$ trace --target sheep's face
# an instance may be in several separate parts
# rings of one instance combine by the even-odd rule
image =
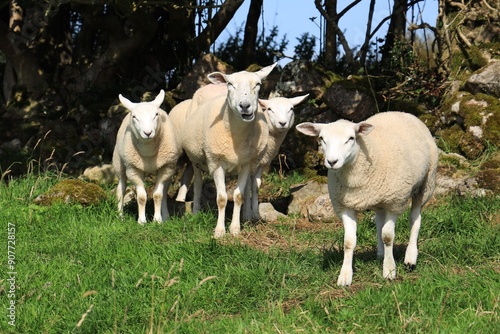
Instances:
[[[271,131],[283,132],[287,132],[293,125],[294,121],[294,106],[298,104],[304,100],[308,95],[291,98],[278,97],[268,100],[260,99],[259,102],[264,111],[268,116],[269,122],[269,126]]]
[[[215,84],[225,83],[228,89],[227,96],[227,102],[231,110],[237,114],[245,122],[251,122],[255,119],[255,115],[258,109],[258,96],[262,81],[272,70],[277,65],[275,64],[265,67],[256,72],[251,72],[243,71],[231,74],[227,74],[216,72],[209,74],[208,77],[211,82]]]
[[[325,124],[303,123],[297,125],[296,129],[307,135],[318,137],[325,157],[324,164],[327,168],[334,169],[340,169],[345,165],[351,163],[357,154],[359,147],[356,141],[357,137],[361,135],[367,135],[373,129],[372,125],[364,122],[358,123],[354,123],[344,120],[340,120],[333,123]]]
[[[145,140],[150,140],[154,138],[158,130],[160,117],[160,106],[163,101],[165,93],[162,89],[161,91],[155,99],[154,101],[137,103],[132,102],[121,95],[118,96],[122,104],[130,111],[131,121],[131,129],[136,138],[141,138]]]

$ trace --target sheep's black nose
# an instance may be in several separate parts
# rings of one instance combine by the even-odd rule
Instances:
[[[151,137],[150,136],[152,133],[152,131],[147,131],[149,132],[144,131],[144,133],[147,137]]]
[[[286,122],[279,122],[279,123],[283,128],[286,124]]]
[[[334,160],[328,160],[328,162],[331,168],[332,167],[338,162],[338,159]]]
[[[248,102],[240,102],[239,105],[243,112],[244,111],[245,111],[249,109],[250,107],[250,103]]]

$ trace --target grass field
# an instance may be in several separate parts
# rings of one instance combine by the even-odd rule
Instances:
[[[55,175],[44,174],[12,180],[8,186],[0,183],[1,233],[0,333],[336,333],[499,333],[500,327],[500,198],[465,198],[450,196],[436,199],[424,212],[419,244],[420,252],[417,269],[411,273],[404,270],[402,262],[409,234],[406,214],[399,220],[396,240],[397,280],[389,282],[381,277],[381,263],[376,258],[376,232],[372,214],[363,215],[358,228],[358,246],[354,258],[354,284],[347,288],[338,288],[336,282],[342,259],[342,228],[338,223],[313,224],[293,216],[277,223],[246,225],[238,238],[211,239],[217,214],[210,212],[176,218],[163,224],[138,225],[134,214],[119,220],[113,194],[109,190],[109,200],[90,207],[60,204],[44,207],[33,204],[33,199],[59,180]]]

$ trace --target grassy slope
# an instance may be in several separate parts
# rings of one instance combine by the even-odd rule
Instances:
[[[1,231],[0,248],[6,250],[8,222],[16,225],[16,329],[6,324],[8,283],[6,279],[7,254],[0,256],[2,271],[0,291],[1,310],[0,333],[136,333],[149,332],[212,333],[357,332],[414,333],[418,332],[475,333],[500,331],[500,198],[480,199],[448,197],[438,200],[424,212],[420,241],[419,264],[416,271],[409,273],[403,269],[402,260],[409,230],[406,223],[398,224],[396,256],[398,263],[398,278],[392,283],[381,278],[381,264],[376,258],[375,228],[370,215],[365,215],[358,228],[358,248],[355,254],[354,284],[345,290],[335,285],[343,254],[337,250],[342,242],[343,231],[338,224],[311,224],[292,217],[279,223],[246,226],[240,238],[214,241],[211,237],[216,217],[211,213],[174,219],[168,223],[139,226],[132,215],[119,220],[113,198],[97,206],[56,205],[48,208],[31,204],[32,200],[56,181],[55,177],[29,177],[12,181],[8,187],[0,184]]]

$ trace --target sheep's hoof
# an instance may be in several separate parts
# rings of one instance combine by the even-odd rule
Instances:
[[[215,230],[214,234],[214,238],[216,239],[221,238],[225,235],[225,230]]]
[[[236,236],[240,234],[240,228],[232,228],[234,229],[230,229],[230,233],[232,236]]]
[[[396,270],[394,269],[395,270],[384,271],[383,275],[384,277],[385,278],[390,280],[394,280],[396,277]]]
[[[353,278],[352,272],[343,272],[341,269],[341,272],[338,278],[337,283],[338,286],[348,286],[352,284],[352,276]]]
[[[406,263],[405,262],[405,267],[406,271],[411,272],[415,270],[416,268],[416,264]]]

